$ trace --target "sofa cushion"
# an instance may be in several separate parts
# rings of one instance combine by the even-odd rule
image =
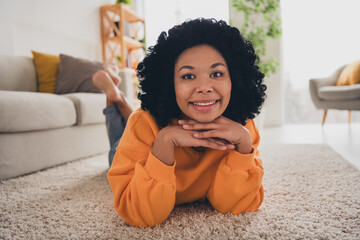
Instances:
[[[38,90],[39,92],[48,93],[55,93],[55,86],[58,73],[60,59],[58,55],[54,55],[32,51],[32,53],[34,61],[36,68],[37,79],[38,85]]]
[[[327,86],[319,88],[318,91],[319,98],[325,100],[349,100],[360,99],[360,84],[354,84],[356,85],[338,86]]]
[[[342,71],[337,81],[337,86],[351,85],[356,84],[360,84],[360,61],[355,61],[355,62],[348,64]]]
[[[74,104],[76,109],[77,117],[76,125],[80,125],[94,124],[101,123],[105,123],[105,118],[103,114],[103,110],[106,106],[106,95],[97,93],[72,93],[68,94],[61,95],[71,100]]]
[[[103,68],[102,63],[98,62],[94,62],[79,58],[77,58],[62,54],[60,54],[60,59],[59,72],[56,83],[55,92],[57,94],[64,94],[69,93],[82,92],[101,93],[101,90],[96,87],[92,82],[92,75],[97,71]]]
[[[0,132],[20,132],[51,129],[75,125],[76,119],[76,114],[74,105],[71,100],[65,97],[52,94],[31,92],[11,91],[0,91]]]

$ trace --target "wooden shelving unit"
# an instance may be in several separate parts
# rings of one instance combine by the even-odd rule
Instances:
[[[118,65],[121,70],[127,68],[127,72],[132,72],[132,82],[127,84],[129,90],[129,84],[132,85],[133,96],[126,96],[130,97],[134,100],[133,105],[136,109],[140,104],[137,98],[137,88],[138,80],[134,70],[145,54],[144,45],[140,38],[145,39],[145,20],[139,17],[124,3],[120,3],[118,4],[100,6],[101,35],[102,43],[102,57],[104,62],[110,62]]]
[[[143,44],[138,37],[141,28],[143,31],[143,39],[145,36],[145,20],[139,17],[124,3],[120,3],[118,4],[100,6],[101,29],[102,47],[102,53],[103,61],[108,62],[112,62],[118,64],[119,68],[134,68],[140,60],[140,56],[137,56],[132,52],[139,50],[143,50]],[[132,55],[136,57],[131,57],[131,60],[127,59]],[[118,61],[118,57],[122,58],[120,62]]]

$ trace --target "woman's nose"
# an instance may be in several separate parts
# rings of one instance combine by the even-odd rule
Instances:
[[[197,81],[197,87],[196,91],[199,93],[211,93],[213,91],[212,80],[208,77],[199,77]]]

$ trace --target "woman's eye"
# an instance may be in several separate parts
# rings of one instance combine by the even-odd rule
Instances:
[[[181,77],[186,80],[194,79],[196,77],[194,75],[190,74],[186,74]]]
[[[211,74],[211,77],[219,77],[223,76],[223,73],[221,72],[215,72]]]

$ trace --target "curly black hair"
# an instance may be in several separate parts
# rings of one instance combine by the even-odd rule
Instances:
[[[266,96],[266,87],[263,83],[264,74],[259,71],[259,67],[254,63],[258,59],[251,42],[244,39],[237,28],[229,26],[226,22],[221,20],[199,18],[192,20],[188,20],[181,24],[173,27],[167,32],[162,32],[158,38],[156,45],[149,47],[148,52],[142,62],[140,62],[137,68],[137,75],[140,81],[138,99],[141,100],[141,108],[150,112],[161,127],[165,127],[175,118],[180,118],[182,113],[177,104],[176,99],[174,85],[174,66],[179,55],[186,49],[202,44],[206,44],[210,45],[219,51],[225,60],[229,70],[232,86],[230,101],[223,115],[231,120],[239,122],[244,126],[247,119],[252,119],[259,113]]]

